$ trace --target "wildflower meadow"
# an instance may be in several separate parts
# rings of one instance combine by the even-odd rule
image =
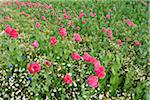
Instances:
[[[149,0],[2,0],[0,3],[0,100],[150,100],[150,33],[149,27],[150,23],[149,14]]]

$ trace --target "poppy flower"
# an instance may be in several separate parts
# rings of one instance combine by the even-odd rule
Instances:
[[[72,58],[75,60],[80,60],[81,57],[80,56],[78,53],[73,52],[72,54]]]
[[[18,32],[14,29],[9,26],[7,26],[5,30],[6,33],[11,37],[15,39],[18,38]]]
[[[52,36],[50,39],[50,43],[51,45],[55,45],[57,42],[56,37]]]
[[[66,74],[63,79],[63,81],[67,84],[72,84],[73,80],[72,82],[72,77],[68,74]]]
[[[38,48],[39,45],[37,40],[32,43],[32,44],[34,48]]]
[[[136,39],[135,44],[136,46],[140,46],[141,45],[139,41],[137,40]]]
[[[40,64],[36,62],[32,63],[31,63],[28,68],[28,70],[30,73],[31,74],[35,74],[36,72],[40,72],[41,68]]]
[[[98,77],[93,75],[89,76],[89,78],[87,80],[88,83],[90,87],[97,88],[98,86]]]
[[[74,35],[74,39],[76,42],[80,42],[81,40],[80,34],[75,33]]]
[[[36,22],[36,26],[37,28],[41,28],[41,26],[39,22]]]
[[[66,36],[67,35],[66,28],[61,28],[60,27],[59,32],[61,36]]]

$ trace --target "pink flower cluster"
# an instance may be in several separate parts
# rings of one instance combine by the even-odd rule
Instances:
[[[70,14],[66,14],[68,13],[64,10],[64,14],[63,15],[65,19],[71,19],[71,18]]]
[[[102,79],[106,76],[105,69],[102,65],[101,67],[100,61],[96,59],[96,58],[91,56],[87,53],[84,53],[83,58],[86,62],[91,63],[92,63],[94,67],[94,71],[96,74],[96,76],[95,76],[92,74],[87,80],[88,84],[92,87],[94,88],[98,87],[98,78],[101,78]],[[81,58],[81,57],[78,53],[74,52],[72,54],[72,58],[75,60],[80,60]]]
[[[41,68],[40,64],[36,62],[32,63],[27,67],[30,74],[34,74],[38,72],[40,72]],[[51,66],[51,62],[47,60],[44,61],[47,67],[50,67]]]
[[[98,81],[99,78],[102,79],[106,76],[105,67],[101,65],[100,61],[96,58],[91,56],[89,53],[83,53],[85,54],[81,57],[77,52],[73,52],[71,56],[72,56],[72,60],[73,59],[76,61],[82,60],[82,59],[88,63],[91,63],[94,67],[93,73],[94,71],[94,73],[87,78],[87,83],[88,83],[90,87],[96,88],[99,86]],[[19,10],[21,7],[22,6],[32,8],[32,7],[37,8],[42,7],[43,5],[39,2],[35,3],[29,2],[20,2],[17,0],[15,2]],[[45,10],[41,12],[42,14],[42,16],[41,16],[38,14],[36,14],[37,17],[43,19],[41,20],[45,21],[47,20],[45,16],[43,15],[49,11],[46,9],[52,10],[51,11],[51,15],[54,16],[55,16],[55,12],[53,10],[52,4],[48,5],[49,4],[44,3],[44,8]],[[39,63],[35,62],[33,63],[31,63],[27,68],[30,73],[30,74],[34,74],[40,72],[41,68],[41,66]],[[7,26],[5,30],[6,33],[13,38],[18,38],[18,32],[14,29],[9,26]],[[68,19],[71,19],[71,15],[67,12],[64,9],[63,16],[66,20],[67,19],[68,23],[67,21],[68,27],[74,26],[72,21],[68,21]],[[111,29],[110,28],[107,30],[103,27],[102,26],[102,31],[103,33],[107,33],[107,37],[108,36],[110,40],[113,40],[113,33]],[[71,75],[70,76],[67,72],[66,74],[63,78],[64,83],[68,84],[72,84],[73,82]],[[82,24],[86,24],[88,22],[83,18],[86,16],[88,16],[84,13],[86,12],[80,11],[79,15],[77,15],[77,18],[80,18],[82,22]],[[61,24],[59,30],[59,32],[60,36],[64,37],[67,36],[67,32],[65,27],[64,29]],[[74,33],[73,37],[74,41],[75,41],[78,43],[82,41],[80,34],[76,33]],[[49,40],[49,42],[52,46],[56,45],[56,44],[58,41],[55,36],[51,36]],[[127,25],[132,27],[136,25],[129,19],[126,21]],[[35,40],[32,44],[32,45],[34,48],[38,48],[39,46],[39,44],[37,40]],[[44,62],[47,68],[48,68],[51,66],[51,62],[47,60],[44,60]],[[40,29],[41,27],[40,21],[39,23],[35,17],[34,20],[36,20],[35,26]],[[90,14],[91,17],[95,17],[96,15],[97,14],[93,12],[91,8],[89,15]],[[108,14],[104,17],[108,20],[109,20],[112,18],[111,14]],[[122,40],[118,38],[117,43],[120,47],[122,44]],[[136,46],[140,46],[142,44],[137,40],[136,39],[135,44]],[[22,15],[28,16],[30,15],[24,12],[19,13]],[[6,15],[5,18],[6,21],[9,21],[10,19],[10,17]],[[58,12],[58,20],[60,23],[63,18],[61,20],[61,18]],[[80,30],[82,29],[78,26],[77,29]],[[87,8],[86,7],[83,3],[83,8]],[[111,8],[109,13],[113,12],[112,11]],[[4,13],[5,12],[1,12],[2,16]],[[92,7],[94,7],[94,4],[92,4]],[[11,5],[10,3],[9,5]]]

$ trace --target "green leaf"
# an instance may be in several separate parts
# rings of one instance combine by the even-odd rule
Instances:
[[[114,74],[116,75],[112,75],[110,79],[110,84],[111,94],[114,95],[115,94],[119,84],[119,78],[118,74]]]

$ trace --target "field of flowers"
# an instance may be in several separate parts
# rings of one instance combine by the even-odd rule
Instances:
[[[72,100],[150,100],[150,40],[150,36],[149,34],[150,30],[148,27],[150,23],[148,6],[150,2],[142,0],[67,0],[16,0],[10,1],[0,2],[0,100],[26,100]]]

